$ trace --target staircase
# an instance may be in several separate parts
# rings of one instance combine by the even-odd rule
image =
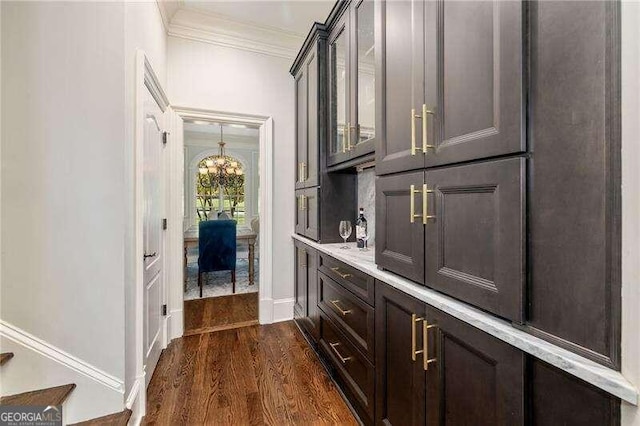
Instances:
[[[26,406],[55,406],[62,405],[75,388],[76,384],[67,384],[59,386],[36,390],[18,394],[0,397],[0,406],[17,406],[21,405]],[[132,413],[129,409],[120,412],[78,423],[75,425],[90,426],[96,425],[105,426],[126,426]],[[5,368],[4,366],[14,357],[14,353],[0,353],[0,367]]]

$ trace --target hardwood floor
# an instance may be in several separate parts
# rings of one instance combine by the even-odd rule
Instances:
[[[150,425],[202,425],[206,424],[261,425],[318,425],[323,424],[356,425],[356,421],[314,353],[293,322],[289,321],[265,326],[254,326],[184,337],[171,343],[162,355],[148,389],[147,412],[143,424]]]
[[[184,306],[185,336],[258,324],[258,292],[254,293],[237,294],[212,298],[208,298],[185,301]]]

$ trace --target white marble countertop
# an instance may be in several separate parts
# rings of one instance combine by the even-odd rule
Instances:
[[[638,390],[618,371],[606,367],[516,328],[506,321],[479,310],[467,304],[388,272],[378,270],[374,260],[374,249],[370,247],[369,251],[362,251],[356,248],[355,243],[348,243],[350,250],[339,249],[344,244],[319,244],[297,234],[292,237],[302,242],[404,292],[485,332],[522,350],[619,398],[634,405],[638,405]]]

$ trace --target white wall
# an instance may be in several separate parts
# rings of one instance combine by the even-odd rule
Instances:
[[[126,136],[124,145],[125,157],[124,171],[125,191],[125,203],[124,212],[126,221],[124,226],[125,238],[125,319],[126,329],[124,358],[125,362],[125,395],[129,396],[136,379],[135,300],[135,253],[133,229],[134,225],[134,146],[135,114],[134,110],[135,100],[135,93],[136,51],[142,48],[148,58],[162,86],[166,89],[166,60],[167,38],[157,3],[153,0],[144,2],[126,2],[124,7],[125,23],[125,86],[126,102],[125,117],[126,123],[125,128]]]
[[[2,289],[1,314],[2,320],[43,340],[118,378],[124,378],[124,281],[125,165],[124,26],[124,4],[118,3],[2,2],[2,188]],[[6,368],[21,369],[26,361],[16,357]],[[3,381],[3,392],[22,384]],[[34,366],[26,366],[24,374],[37,374]]]
[[[173,105],[185,107],[195,107],[225,112],[271,116],[274,121],[274,196],[271,200],[274,218],[273,241],[272,251],[279,256],[274,256],[273,267],[276,275],[273,280],[273,299],[289,299],[293,297],[293,246],[291,236],[294,229],[294,167],[295,162],[294,119],[294,83],[288,71],[291,64],[290,60],[173,37],[168,38],[168,95]]]
[[[640,226],[640,153],[640,2],[623,2],[621,15],[622,35],[622,205],[622,337],[622,374],[640,389],[640,308]],[[640,408],[622,402],[622,425],[640,426]]]
[[[249,226],[252,219],[258,216],[259,162],[259,140],[257,134],[256,137],[245,136],[225,137],[226,144],[224,153],[242,161],[245,178],[245,225]],[[219,153],[218,141],[219,137],[210,136],[203,139],[201,134],[195,135],[190,132],[185,132],[185,150],[184,163],[185,176],[184,183],[185,205],[185,228],[196,224],[198,219],[195,207],[195,180],[198,172],[197,163],[205,156]]]

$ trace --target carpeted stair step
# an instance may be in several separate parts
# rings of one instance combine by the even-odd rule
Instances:
[[[0,366],[4,365],[6,363],[12,358],[13,358],[14,354],[10,352],[6,353],[1,353],[0,356]]]
[[[93,419],[73,424],[76,426],[126,426],[132,413],[132,411],[128,409],[124,410],[124,411]]]
[[[37,390],[13,395],[0,397],[0,405],[6,406],[9,405],[15,406],[19,405],[28,406],[54,406],[61,405],[66,399],[76,386],[74,383],[60,386]]]

